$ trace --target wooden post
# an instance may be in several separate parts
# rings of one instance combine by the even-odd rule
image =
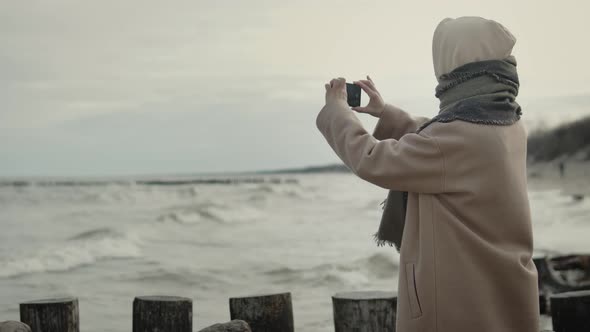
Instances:
[[[269,294],[263,294],[244,297],[229,298],[230,314],[230,319],[237,319],[246,321],[253,332],[274,332],[278,331],[285,332],[294,332],[294,324],[291,297],[291,293],[287,293]]]
[[[136,297],[133,302],[133,332],[192,332],[192,300],[188,298],[169,296],[144,296],[140,297]]]
[[[539,302],[540,314],[548,314],[547,298],[544,292],[543,291],[539,291]]]
[[[395,332],[397,301],[397,297],[395,292],[374,291],[355,291],[338,293],[332,296],[335,332]]]
[[[79,332],[79,310],[77,298],[61,298],[59,299],[50,299],[26,302],[20,304],[20,320],[24,323],[30,326],[33,332]]]
[[[539,290],[543,290],[544,283],[548,278],[549,270],[548,272],[547,260],[546,256],[533,256],[533,261],[537,270],[538,274],[538,286]]]
[[[584,291],[577,291],[554,294],[550,296],[553,330],[556,332],[586,332],[590,331],[590,291],[586,290]]]

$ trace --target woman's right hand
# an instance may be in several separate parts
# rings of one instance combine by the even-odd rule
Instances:
[[[367,74],[367,80],[352,81],[353,83],[361,87],[369,97],[370,99],[369,103],[364,107],[353,107],[352,109],[360,113],[366,113],[376,117],[380,117],[383,112],[385,105],[384,101],[380,94],[377,90],[371,78]]]

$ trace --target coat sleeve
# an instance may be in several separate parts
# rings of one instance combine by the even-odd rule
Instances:
[[[400,108],[390,104],[386,104],[382,114],[379,118],[372,135],[379,140],[391,138],[398,140],[404,135],[411,132],[415,132],[421,124],[429,120],[427,117],[412,117],[411,115]]]
[[[358,118],[346,103],[335,103],[324,106],[316,117],[316,125],[331,147],[348,168],[359,177],[382,188],[404,191],[427,193],[439,193],[444,191],[444,165],[442,153],[435,139],[421,132],[420,134],[410,133],[405,135],[398,140],[390,138],[383,140],[379,140],[367,132]]]

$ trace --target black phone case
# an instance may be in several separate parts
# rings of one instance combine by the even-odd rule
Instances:
[[[347,94],[348,98],[347,99],[348,105],[352,107],[356,107],[361,105],[361,87],[357,85],[350,83],[346,83]]]

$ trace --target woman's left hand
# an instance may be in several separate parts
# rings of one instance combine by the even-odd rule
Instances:
[[[326,100],[326,104],[343,103],[348,107],[347,99],[346,82],[345,78],[339,77],[341,78],[333,78],[330,82],[325,84],[326,93],[325,98]]]

